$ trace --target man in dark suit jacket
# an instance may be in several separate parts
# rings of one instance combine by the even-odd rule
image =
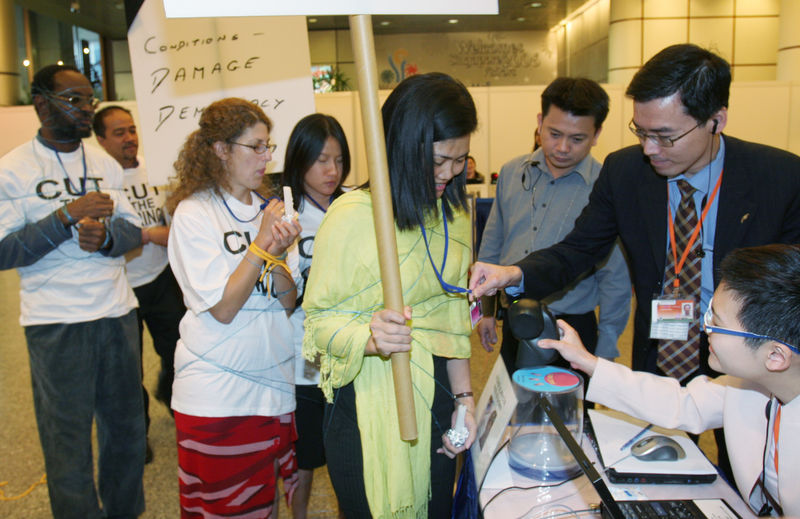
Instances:
[[[476,297],[504,287],[519,285],[524,276],[524,295],[540,299],[558,290],[589,269],[610,250],[619,235],[629,256],[637,302],[635,318],[633,368],[657,372],[655,365],[655,341],[650,339],[651,299],[664,292],[664,274],[668,252],[668,183],[677,178],[696,179],[705,176],[698,190],[698,213],[712,200],[694,252],[704,259],[702,312],[707,305],[706,292],[710,295],[718,281],[713,277],[719,263],[731,249],[770,243],[800,243],[800,157],[781,150],[721,135],[726,123],[730,75],[729,66],[723,59],[694,45],[682,44],[666,48],[646,63],[633,79],[626,93],[634,99],[634,116],[630,126],[641,142],[608,155],[587,205],[570,234],[560,243],[530,255],[508,268],[477,262],[473,267],[470,285]],[[712,197],[714,186],[721,175],[721,183],[717,197]]]
[[[539,299],[557,290],[588,269],[613,246],[614,239],[619,235],[629,256],[637,301],[634,325],[633,369],[655,372],[655,340],[649,339],[652,296],[662,293],[667,249],[667,178],[654,172],[643,155],[640,146],[632,146],[608,155],[591,195],[589,204],[576,222],[574,230],[560,243],[528,256],[515,265],[524,273],[524,291],[527,296]],[[787,152],[725,136],[724,174],[720,189],[713,252],[714,287],[718,282],[716,276],[718,264],[732,249],[771,243],[800,243],[800,158]],[[473,275],[481,268],[481,264],[475,264]]]
[[[475,263],[470,283],[475,298],[508,286],[523,288],[525,295],[539,300],[566,285],[606,255],[619,235],[628,254],[637,302],[634,325],[633,368],[663,374],[656,364],[658,341],[651,339],[651,300],[667,295],[673,286],[664,273],[670,251],[668,227],[670,213],[674,216],[680,195],[675,181],[684,179],[697,189],[694,196],[698,216],[708,209],[696,241],[689,253],[701,258],[701,295],[698,315],[703,315],[717,282],[716,268],[727,253],[736,248],[773,243],[800,243],[800,158],[784,151],[722,135],[727,119],[730,67],[722,58],[694,45],[684,44],[667,47],[647,62],[633,79],[625,94],[634,99],[634,115],[630,127],[641,143],[608,155],[587,205],[570,234],[558,244],[530,255],[511,267]],[[700,344],[700,368],[682,380],[687,381],[697,374],[713,374],[708,365],[708,338],[702,333]]]

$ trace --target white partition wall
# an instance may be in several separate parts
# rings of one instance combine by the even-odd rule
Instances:
[[[532,149],[536,118],[540,110],[540,96],[545,86],[516,86],[512,87],[483,87],[470,89],[476,102],[479,118],[479,126],[471,141],[471,154],[476,158],[477,169],[486,176],[499,171],[503,163],[516,156],[528,152]],[[731,88],[730,105],[726,133],[736,137],[777,147],[800,154],[800,82],[759,81],[755,82],[735,82]],[[610,111],[593,154],[601,162],[610,152],[637,142],[627,128],[633,114],[632,101],[625,96],[625,85],[603,85],[610,97]],[[354,178],[366,181],[366,161],[363,156],[363,137],[360,132],[360,119],[355,111],[354,130],[345,127],[348,137],[352,142]],[[355,92],[316,95],[317,110],[338,116],[346,98],[357,108]],[[388,92],[381,92],[383,99]]]
[[[534,143],[534,135],[537,124],[537,115],[540,110],[540,97],[544,86],[527,87],[522,85],[513,87],[492,87],[489,92],[486,101],[488,105],[488,119],[479,122],[489,128],[486,137],[486,145],[488,149],[488,163],[477,161],[477,169],[488,173],[499,172],[502,164],[511,158],[531,151]],[[474,142],[473,147],[480,143]]]
[[[724,132],[746,140],[758,142],[784,149],[800,154],[800,141],[791,146],[792,126],[800,124],[796,114],[793,123],[791,119],[793,113],[800,115],[800,97],[792,96],[792,84],[788,82],[774,82],[739,82],[731,90],[727,126]],[[795,141],[800,138],[795,129]]]
[[[540,108],[540,96],[544,86],[519,86],[515,87],[481,87],[471,88],[478,112],[479,126],[471,141],[471,153],[476,159],[478,170],[488,178],[492,172],[498,172],[505,161],[532,149],[536,118]],[[800,154],[800,82],[770,81],[736,82],[732,85],[728,122],[725,133],[741,138],[770,145]],[[346,133],[353,157],[351,174],[347,181],[348,185],[357,185],[367,180],[363,133],[356,91],[315,95],[316,110],[333,115],[340,121]],[[593,152],[596,158],[602,161],[608,153],[636,142],[626,127],[632,117],[632,102],[624,96],[625,87],[620,85],[605,85],[611,101],[610,112],[597,145]],[[0,107],[0,156],[34,136],[39,124],[32,106]],[[121,103],[135,111],[135,102]],[[381,102],[390,92],[380,91]]]

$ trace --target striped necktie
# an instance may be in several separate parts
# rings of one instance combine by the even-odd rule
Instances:
[[[688,254],[679,276],[680,291],[678,297],[691,299],[695,301],[693,318],[689,328],[688,339],[684,340],[659,339],[657,365],[666,375],[681,380],[699,368],[700,324],[699,320],[701,288],[701,257],[693,251]],[[675,254],[668,251],[664,287],[672,287],[675,279],[675,257],[680,258],[687,246],[691,235],[698,224],[698,216],[693,197],[695,190],[686,180],[681,179],[676,182],[681,194],[681,200],[674,219],[675,244],[676,248]],[[701,243],[695,242],[695,247],[702,247]]]

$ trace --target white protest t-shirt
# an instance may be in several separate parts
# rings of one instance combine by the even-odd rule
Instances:
[[[252,205],[245,205],[225,193],[226,208],[221,197],[209,191],[202,191],[180,202],[173,216],[168,245],[169,262],[183,293],[187,311],[180,323],[180,336],[175,355],[175,379],[173,387],[172,408],[181,413],[196,416],[216,417],[249,415],[274,416],[293,411],[295,407],[294,388],[294,354],[291,323],[274,292],[271,279],[268,287],[272,293],[268,297],[266,283],[256,282],[250,296],[229,325],[216,320],[207,310],[220,301],[230,276],[243,260],[251,239],[257,235],[262,216],[259,206],[263,202],[253,194]],[[231,212],[240,220],[253,220],[248,222],[236,221]]]
[[[85,179],[86,192],[99,191],[109,194],[114,204],[112,219],[123,218],[140,227],[139,218],[123,193],[123,175],[121,166],[106,153],[90,146],[80,146],[76,151],[58,154],[34,138],[11,151],[0,159],[0,238],[38,221],[81,196]],[[90,253],[79,248],[77,229],[72,227],[73,236],[31,265],[17,268],[20,278],[20,325],[25,326],[45,324],[86,322],[102,318],[123,316],[138,305],[124,271],[125,257],[110,258],[97,252]]]
[[[165,213],[166,195],[165,186],[154,186],[150,185],[142,157],[137,157],[138,167],[124,169],[124,178],[125,192],[129,201],[138,214],[144,228],[166,225]],[[131,251],[125,255],[127,262],[127,275],[132,287],[138,287],[151,282],[165,269],[168,263],[167,248],[154,243],[148,243]]]
[[[290,257],[296,261],[297,265],[289,264],[293,272],[299,272],[302,279],[302,284],[298,284],[298,300],[305,291],[305,286],[312,261],[314,239],[325,213],[304,197],[301,203],[298,218],[302,230],[298,239],[292,247],[296,254]],[[296,385],[318,385],[320,375],[318,366],[302,357],[302,347],[304,330],[303,323],[306,314],[299,303],[290,318],[294,326],[294,344],[296,355],[295,371]]]

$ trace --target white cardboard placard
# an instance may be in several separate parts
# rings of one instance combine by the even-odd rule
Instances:
[[[288,137],[297,119],[315,111],[306,25],[304,17],[269,17],[166,19],[161,0],[145,0],[130,29],[128,37],[139,116],[139,130],[151,184],[165,184],[168,177],[173,176],[173,164],[189,133],[197,129],[201,110],[211,102],[227,97],[240,97],[260,105],[273,122],[271,141],[279,146],[267,171],[281,171]]]
[[[327,15],[374,14],[388,15],[411,14],[433,15],[438,14],[498,14],[498,0],[406,0],[402,2],[378,0],[339,0],[335,1],[303,0],[293,0],[289,2],[282,2],[266,0],[230,0],[223,2],[216,0],[163,0],[167,17],[201,17],[246,16]]]

